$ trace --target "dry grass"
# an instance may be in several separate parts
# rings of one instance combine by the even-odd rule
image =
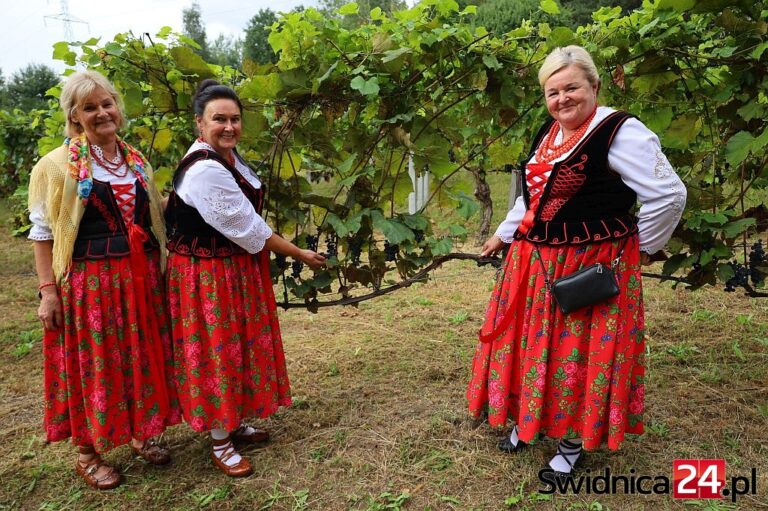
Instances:
[[[115,491],[99,493],[87,488],[73,472],[74,452],[67,443],[44,445],[41,427],[41,353],[37,335],[35,283],[28,243],[2,235],[0,317],[0,509],[269,509],[278,510],[491,509],[688,509],[670,496],[583,495],[541,500],[537,472],[554,449],[551,441],[512,457],[494,449],[500,433],[466,416],[464,392],[477,332],[493,278],[493,271],[458,262],[437,270],[432,281],[352,308],[323,310],[317,315],[295,310],[280,314],[295,404],[264,423],[274,436],[269,446],[248,452],[257,471],[245,480],[229,480],[215,470],[208,459],[209,441],[182,425],[165,434],[174,451],[174,463],[160,470],[135,460],[124,446],[106,456],[125,474],[127,482]],[[646,436],[629,439],[620,453],[599,451],[589,456],[587,467],[596,473],[608,465],[613,472],[670,476],[673,458],[725,458],[729,475],[748,475],[752,466],[758,469],[758,494],[740,499],[739,509],[768,509],[768,440],[768,300],[752,300],[712,288],[693,293],[646,280],[649,358]],[[732,509],[727,501],[694,501],[694,509]]]

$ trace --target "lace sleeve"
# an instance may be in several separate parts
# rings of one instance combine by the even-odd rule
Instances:
[[[219,164],[210,160],[195,163],[187,172],[182,180],[177,186],[176,192],[183,201],[197,210],[206,222],[227,238],[251,253],[256,253],[262,250],[266,241],[272,234],[272,230],[257,212],[239,188],[231,174]]]
[[[657,136],[636,119],[628,119],[618,132],[609,150],[608,158],[611,168],[620,174],[624,182],[635,191],[641,204],[638,214],[638,221],[640,248],[642,252],[653,253],[662,249],[671,236],[681,217],[686,203],[687,193],[685,186],[676,173],[663,153]]]
[[[46,241],[53,240],[53,234],[51,229],[45,219],[45,203],[41,203],[32,208],[29,216],[32,226],[28,235],[28,239],[34,241]]]
[[[504,221],[500,224],[495,233],[504,243],[511,243],[514,239],[514,234],[522,220],[526,210],[523,197],[519,196],[516,200],[512,209],[508,212]]]

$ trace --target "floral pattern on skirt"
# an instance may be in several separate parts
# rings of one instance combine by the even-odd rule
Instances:
[[[618,449],[626,433],[639,434],[643,433],[644,383],[644,320],[638,240],[636,235],[623,240],[571,246],[540,246],[541,257],[552,281],[596,262],[610,264],[626,242],[616,273],[620,289],[619,295],[605,302],[563,315],[551,302],[535,246],[524,240],[513,242],[487,308],[481,337],[494,336],[487,342],[478,342],[467,393],[470,413],[477,416],[487,410],[489,423],[493,426],[504,426],[508,418],[517,423],[520,438],[527,442],[535,441],[538,433],[555,438],[582,438],[586,449],[597,449],[604,441],[613,450]],[[513,314],[507,328],[500,332],[495,332],[505,314]]]
[[[290,391],[275,302],[268,270],[268,252],[263,251],[255,255],[245,254],[222,258],[204,258],[170,253],[168,267],[168,287],[172,322],[175,375],[184,418],[195,431],[206,431],[216,427],[232,431],[247,417],[266,417],[291,404]]]
[[[62,282],[60,290],[64,317],[63,331],[46,331],[43,344],[45,405],[44,424],[47,441],[58,441],[71,437],[73,444],[80,446],[93,445],[97,452],[104,452],[129,442],[132,437],[141,440],[160,434],[168,427],[182,420],[173,381],[170,336],[163,282],[159,267],[159,253],[148,254],[148,274],[134,280],[130,257],[122,257],[73,262],[68,276]],[[139,314],[138,298],[144,299],[148,318]],[[143,298],[136,293],[137,288],[145,290]]]

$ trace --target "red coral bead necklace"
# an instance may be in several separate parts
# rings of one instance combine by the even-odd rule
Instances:
[[[584,136],[591,122],[595,116],[597,108],[596,107],[586,120],[574,131],[572,135],[565,140],[559,145],[553,145],[561,126],[559,122],[555,122],[550,129],[544,141],[539,147],[536,153],[536,159],[537,163],[549,163],[553,161],[571,150]]]

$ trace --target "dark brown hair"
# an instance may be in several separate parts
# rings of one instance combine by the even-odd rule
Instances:
[[[215,80],[211,79],[205,79],[199,84],[193,100],[193,108],[196,115],[202,117],[206,106],[211,101],[217,99],[229,99],[233,101],[237,104],[241,114],[243,110],[242,103],[234,90],[227,86],[221,84]]]

